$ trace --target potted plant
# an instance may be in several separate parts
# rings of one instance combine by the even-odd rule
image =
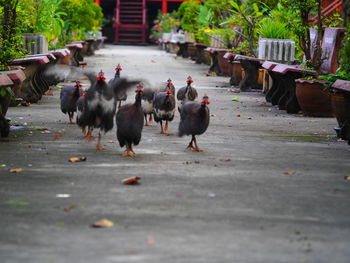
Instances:
[[[0,75],[7,75],[7,71],[11,69],[10,63],[13,59],[21,57],[24,55],[24,51],[22,47],[23,40],[20,34],[20,23],[17,16],[17,11],[19,1],[3,1],[2,6],[0,10],[0,44],[1,48],[0,57]],[[11,83],[11,85],[0,88],[0,99],[1,117],[4,118],[11,101],[16,98],[11,88],[13,87]]]
[[[297,38],[297,44],[304,55],[305,71],[298,73],[307,77],[308,73],[313,74],[306,78],[296,79],[295,95],[298,103],[303,113],[310,116],[332,116],[332,112],[330,104],[330,98],[329,93],[324,90],[325,80],[321,80],[317,77],[322,74],[329,73],[331,69],[323,67],[323,62],[329,58],[325,57],[322,58],[321,41],[323,32],[322,28],[323,24],[321,10],[321,0],[284,0],[283,3],[284,7],[289,9],[294,15],[294,17],[289,17],[288,27],[294,34]],[[313,15],[318,16],[316,30],[311,29],[315,25],[311,25],[309,19]],[[336,43],[336,39],[334,39],[334,44]]]

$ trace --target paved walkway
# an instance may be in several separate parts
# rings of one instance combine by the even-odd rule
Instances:
[[[28,262],[87,263],[107,262],[194,263],[204,262],[259,263],[285,262],[348,263],[350,256],[350,182],[343,179],[350,174],[350,147],[344,142],[338,142],[333,131],[337,121],[333,118],[309,118],[298,115],[289,115],[265,103],[262,93],[230,93],[225,86],[229,78],[204,76],[209,66],[195,64],[151,47],[109,46],[86,60],[90,68],[105,71],[108,79],[113,76],[115,64],[122,63],[124,76],[145,78],[155,85],[171,77],[177,88],[183,86],[188,75],[192,76],[201,96],[207,93],[210,99],[211,121],[208,131],[197,140],[204,153],[184,152],[190,138],[160,135],[158,126],[145,127],[141,143],[135,149],[138,156],[134,159],[120,157],[123,151],[116,143],[115,129],[102,139],[107,151],[96,152],[94,144],[85,142],[77,126],[66,124],[68,118],[59,111],[59,89],[54,89],[55,97],[45,97],[37,104],[28,107],[11,108],[7,114],[15,124],[23,126],[11,132],[9,139],[0,140],[0,257],[2,263]],[[91,224],[104,217],[114,222],[114,227],[102,229],[91,228]],[[137,186],[122,185],[120,180],[133,175],[142,176],[141,184]],[[87,162],[68,163],[71,156],[87,156]],[[178,114],[170,127],[170,132],[176,132],[179,120]],[[7,171],[13,168],[22,168],[23,172],[16,174]],[[62,138],[54,139],[58,133],[64,134]]]

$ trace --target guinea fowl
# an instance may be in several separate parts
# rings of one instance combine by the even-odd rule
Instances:
[[[144,91],[142,85],[138,85],[136,91],[135,102],[132,104],[127,104],[121,107],[118,111],[116,115],[117,132],[116,132],[120,147],[126,146],[126,150],[123,156],[132,157],[137,156],[133,150],[132,145],[138,145],[141,139],[142,131],[144,123],[144,113],[141,105],[141,101],[142,95]]]
[[[86,134],[86,125],[87,127],[86,118],[86,114],[84,114],[83,115],[85,106],[86,100],[85,101],[86,94],[85,90],[80,96],[76,103],[77,107],[77,114],[76,121],[79,127],[80,126],[82,128],[82,132],[85,136]]]
[[[170,90],[174,96],[175,94],[175,86],[173,84],[171,79],[169,78],[166,83],[166,86],[162,89],[159,90],[162,92],[167,92],[165,91]]]
[[[194,101],[198,96],[197,90],[193,87],[190,85],[193,83],[193,79],[189,76],[186,81],[187,82],[187,86],[180,88],[177,93],[177,99],[183,104],[188,101]]]
[[[179,130],[178,134],[181,138],[184,135],[191,135],[192,138],[187,148],[195,152],[199,152],[203,151],[198,148],[195,136],[202,134],[207,130],[209,123],[210,118],[209,109],[207,105],[211,103],[208,100],[208,96],[205,95],[200,103],[196,102],[188,102],[183,105],[180,109],[180,118],[181,118],[179,126]]]
[[[118,104],[119,101],[118,108],[122,107],[121,106],[121,102],[126,100],[127,98],[126,90],[120,90],[118,91],[114,90],[115,96],[115,98]],[[120,78],[120,71],[122,71],[122,68],[119,63],[115,69],[115,74],[114,78],[109,81],[108,83],[110,86],[114,86],[118,81]]]
[[[83,122],[80,122],[81,127],[83,128],[87,126],[89,127],[86,139],[88,140],[92,140],[92,128],[99,128],[98,141],[96,145],[96,150],[102,150],[103,148],[101,144],[101,132],[107,132],[113,128],[113,119],[116,109],[116,102],[114,96],[113,89],[109,88],[109,87],[105,80],[104,73],[101,71],[95,80],[89,76],[91,82],[91,86],[86,92],[85,101],[83,110],[81,118]]]
[[[169,88],[166,92],[159,92],[155,94],[153,104],[154,102],[154,118],[157,123],[160,122],[161,128],[161,134],[165,134],[169,135],[171,134],[167,134],[168,126],[168,122],[173,120],[175,113],[175,109],[176,103],[174,95]],[[163,130],[163,125],[162,121],[166,121],[166,123],[164,128]]]
[[[60,103],[61,111],[65,114],[69,113],[68,114],[69,118],[69,124],[74,124],[73,120],[74,114],[77,110],[77,108],[76,103],[80,96],[82,86],[79,81],[76,81],[76,84],[73,86],[65,86],[61,89],[60,96]]]
[[[152,115],[154,111],[154,107],[153,100],[155,92],[153,89],[149,88],[144,88],[144,93],[142,94],[141,103],[144,115],[145,121],[145,126],[150,126],[149,123],[150,122],[152,121]],[[149,115],[149,122],[147,119],[147,115]]]

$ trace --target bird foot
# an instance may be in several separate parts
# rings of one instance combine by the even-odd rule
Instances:
[[[175,134],[173,133],[166,133],[166,136],[173,136]]]
[[[96,150],[105,150],[105,148],[99,143],[97,143],[96,146]]]
[[[166,132],[162,130],[160,133],[161,134],[168,134]]]
[[[76,122],[72,121],[71,121],[66,124],[73,125],[71,124],[76,124]]]
[[[143,126],[149,127],[153,126],[147,123]]]
[[[121,155],[124,157],[134,157],[137,155],[135,153],[128,151],[124,153]]]
[[[86,134],[85,139],[87,142],[91,142],[95,137],[91,135],[87,135]]]
[[[82,128],[82,132],[85,137],[86,135],[86,129],[84,128]]]
[[[198,148],[192,148],[192,152],[203,152],[203,150],[202,150],[197,147]]]

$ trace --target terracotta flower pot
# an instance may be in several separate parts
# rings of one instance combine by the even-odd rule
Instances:
[[[319,80],[314,80],[296,79],[296,97],[301,109],[305,115],[317,117],[332,117],[334,116],[331,105],[331,99],[329,91],[325,87],[324,85],[327,81]]]
[[[337,131],[339,137],[343,139],[349,140],[350,138],[350,95],[340,92],[332,91],[331,94],[331,104],[333,111],[338,123],[339,127],[339,128],[334,129]]]
[[[228,52],[225,50],[221,51],[217,51],[218,55],[218,63],[220,68],[221,74],[222,76],[226,76],[227,77],[232,75],[232,65],[228,60],[224,58],[224,55]]]

